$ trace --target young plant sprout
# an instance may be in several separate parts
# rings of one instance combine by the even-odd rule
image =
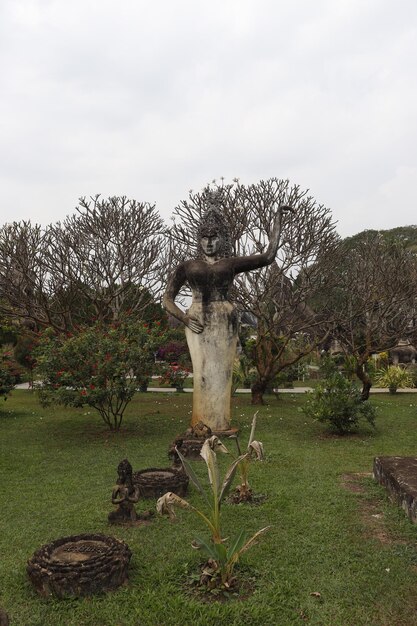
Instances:
[[[203,520],[210,532],[210,537],[208,541],[198,538],[192,544],[194,548],[202,550],[209,559],[205,565],[200,581],[210,589],[221,587],[228,589],[232,586],[235,580],[233,576],[234,568],[241,555],[253,545],[261,534],[268,530],[269,526],[259,530],[247,541],[245,531],[241,530],[234,539],[229,542],[227,538],[223,537],[221,526],[221,504],[229,490],[238,466],[248,453],[244,454],[233,460],[221,481],[216,452],[228,453],[227,449],[216,436],[211,436],[202,446],[201,455],[205,462],[208,470],[209,487],[203,486],[188,461],[177,451],[185,470],[196,488],[202,496],[208,508],[204,511],[193,506],[188,502],[170,491],[157,500],[157,511],[161,514],[167,514],[171,519],[175,519],[175,506],[193,511]]]

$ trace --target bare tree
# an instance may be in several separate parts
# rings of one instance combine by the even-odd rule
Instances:
[[[165,225],[153,205],[121,197],[112,197],[106,200],[96,196],[89,199],[81,198],[75,214],[66,218],[64,222],[50,225],[44,229],[29,222],[7,224],[0,231],[0,310],[10,315],[30,320],[38,326],[50,325],[59,330],[70,330],[78,324],[97,319],[117,320],[127,309],[136,316],[162,291],[161,271],[165,264]]]
[[[322,288],[324,267],[331,262],[331,251],[336,246],[337,238],[329,210],[319,204],[305,191],[287,181],[274,178],[248,186],[235,181],[230,185],[212,183],[222,193],[224,211],[231,228],[231,236],[235,255],[247,255],[264,251],[267,247],[272,226],[279,206],[286,205],[293,207],[293,212],[284,214],[280,246],[276,260],[270,267],[236,276],[233,298],[242,310],[251,312],[257,320],[255,347],[253,356],[258,376],[252,388],[252,400],[254,404],[262,403],[265,391],[278,372],[307,354],[327,336],[328,326],[324,324],[322,315],[315,312],[307,305]],[[171,232],[171,248],[177,262],[195,254],[196,234],[200,216],[204,212],[207,189],[200,193],[192,194],[175,209]],[[321,270],[317,270],[319,258]]]
[[[415,255],[399,241],[385,239],[380,233],[373,231],[354,238],[350,238],[341,242],[337,252],[334,256],[332,270],[333,278],[329,287],[325,286],[325,305],[321,306],[319,297],[316,304],[333,323],[332,335],[346,354],[354,357],[356,373],[362,384],[362,399],[367,400],[373,382],[365,366],[371,354],[391,349],[401,340],[415,334],[414,318],[415,302],[417,295],[417,264]]]
[[[48,281],[42,258],[45,247],[45,234],[40,225],[33,225],[28,221],[3,225],[0,231],[0,311],[5,315],[15,317],[24,320],[29,320],[34,324],[47,323],[47,309],[44,300],[48,301],[47,286]]]

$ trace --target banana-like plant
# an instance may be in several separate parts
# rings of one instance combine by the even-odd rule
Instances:
[[[248,477],[250,464],[253,459],[262,460],[264,459],[264,451],[262,442],[254,440],[258,412],[256,412],[253,418],[246,453],[242,454],[241,449],[237,435],[229,437],[235,440],[239,457],[241,459],[238,464],[238,472],[240,476],[240,483],[236,489],[236,502],[246,502],[252,500],[253,494],[249,484]]]
[[[209,488],[205,488],[200,481],[188,461],[177,451],[186,472],[194,485],[206,502],[209,512],[205,512],[195,507],[185,500],[170,491],[157,500],[157,511],[161,514],[168,514],[171,519],[175,519],[175,507],[187,509],[196,513],[204,522],[210,531],[211,537],[209,542],[198,538],[193,543],[193,547],[202,550],[209,558],[200,580],[210,588],[216,587],[219,582],[227,589],[233,581],[233,574],[234,568],[241,555],[253,545],[259,536],[269,529],[269,526],[259,530],[247,541],[246,534],[243,530],[227,545],[227,540],[222,536],[221,525],[221,504],[228,492],[239,464],[248,453],[241,455],[233,461],[227,470],[223,479],[221,481],[216,452],[228,453],[227,449],[215,435],[206,440],[202,447],[201,454],[207,466],[209,483]]]

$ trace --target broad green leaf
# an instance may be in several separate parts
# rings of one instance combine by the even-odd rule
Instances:
[[[200,549],[209,557],[216,560],[217,559],[217,555],[213,548],[213,545],[198,537],[196,537],[195,542],[197,545],[199,550]]]
[[[230,559],[235,553],[239,553],[239,552],[242,548],[245,540],[245,536],[246,534],[244,530],[241,530],[229,548],[227,554],[227,558]]]
[[[216,557],[215,557],[217,561],[223,564],[227,562],[227,550],[224,544],[222,543],[213,543],[213,548],[216,554]]]

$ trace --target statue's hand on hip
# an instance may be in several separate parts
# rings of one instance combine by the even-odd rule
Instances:
[[[199,334],[204,330],[204,326],[196,319],[191,317],[186,316],[185,320],[185,324],[189,329],[195,333]]]

